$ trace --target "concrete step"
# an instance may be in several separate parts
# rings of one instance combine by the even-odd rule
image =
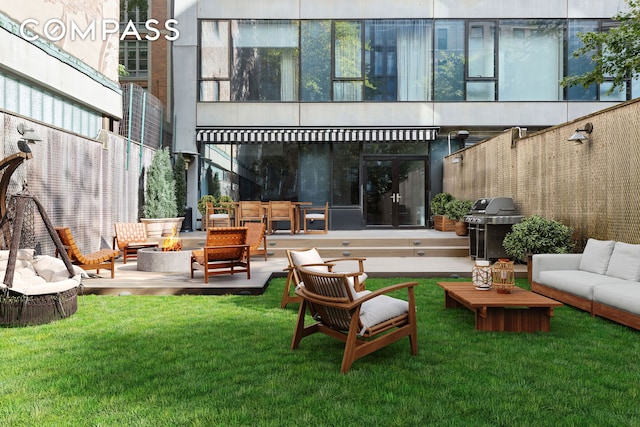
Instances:
[[[352,256],[370,258],[381,257],[469,257],[469,244],[468,237],[457,236],[453,233],[375,233],[362,233],[356,232],[352,234],[346,233],[325,234],[307,235],[301,234],[293,235],[276,233],[267,237],[267,253],[270,258],[285,258],[287,249],[317,248],[324,258]],[[205,236],[204,232],[184,233],[180,235],[185,249],[198,248],[204,246]]]

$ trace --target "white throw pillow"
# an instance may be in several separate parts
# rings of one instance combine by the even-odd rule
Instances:
[[[311,264],[321,264],[325,262],[323,260],[316,249],[311,249],[304,251],[292,251],[291,256],[294,266],[299,266]]]
[[[606,275],[609,276],[632,281],[640,281],[640,245],[630,244],[622,242],[616,242],[613,252],[611,256],[607,270]]]
[[[616,242],[612,240],[605,241],[589,238],[583,252],[578,269],[584,271],[600,274],[605,274],[607,271],[612,253]]]

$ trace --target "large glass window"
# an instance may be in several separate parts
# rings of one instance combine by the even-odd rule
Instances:
[[[119,63],[124,66],[129,78],[146,78],[148,75],[148,42],[145,40],[126,40],[120,42],[119,53],[120,58]]]
[[[365,90],[365,101],[422,101],[429,100],[431,89],[431,60],[430,56],[431,48],[431,22],[426,20],[408,20],[372,20],[365,23],[365,37],[367,48],[365,55],[365,67],[367,75]]]
[[[591,54],[584,55],[577,58],[572,54],[583,45],[578,36],[579,33],[584,33],[597,31],[598,27],[598,20],[570,20],[568,24],[568,50],[567,71],[569,76],[585,74],[593,69],[593,63],[590,58]],[[596,101],[598,96],[596,84],[591,84],[588,89],[578,85],[567,88],[567,98],[570,100],[575,100]]]
[[[359,174],[360,144],[333,144],[333,151],[332,173],[333,181],[333,206],[351,206],[360,204],[359,189],[360,178]]]
[[[299,68],[298,21],[276,20],[265,21],[259,20],[236,20],[237,27],[233,29],[233,48],[231,82],[231,101],[298,101],[298,72]]]
[[[299,188],[298,178],[299,162],[299,152],[297,144],[243,144],[237,146],[237,157],[239,166],[244,172],[243,177],[240,181],[240,196],[242,200],[260,200],[264,201],[275,200],[297,200]]]
[[[557,101],[563,99],[563,92],[559,83],[562,79],[564,67],[564,20],[501,20],[500,25],[499,48],[499,101]]]
[[[302,21],[301,27],[301,100],[306,101],[329,101],[331,98],[331,84],[332,78],[331,63],[332,53],[331,30],[331,21],[326,20],[324,21]]]
[[[200,90],[199,97],[200,101],[230,101],[230,81],[229,28],[230,26],[228,21],[201,21],[200,57]]]
[[[465,46],[464,39],[465,29],[463,20],[436,20],[435,25],[435,47],[434,58],[435,64],[434,87],[434,100],[439,101],[460,101],[464,100],[464,78]]]
[[[383,19],[379,20],[239,20],[201,21],[199,53],[199,100],[206,102],[230,101],[339,102],[382,101],[544,101],[589,100],[617,101],[627,99],[627,88],[607,95],[610,82],[588,88],[572,87],[565,90],[559,84],[566,72],[572,75],[583,73],[592,67],[588,57],[574,58],[570,54],[580,46],[579,33],[608,29],[611,20],[509,19],[436,20],[428,19]],[[121,59],[133,77],[146,77],[147,46],[145,41],[124,41],[121,45]]]
[[[468,29],[468,59],[467,84],[466,88],[467,94],[466,99],[470,101],[495,101],[495,46],[496,42],[495,35],[495,29],[496,25],[495,21],[470,21]]]
[[[364,79],[362,67],[362,21],[337,21],[335,24],[335,31],[334,52],[335,57],[334,68],[334,101],[361,101],[363,96],[363,91]]]

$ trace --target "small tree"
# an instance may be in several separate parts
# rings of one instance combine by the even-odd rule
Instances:
[[[144,204],[143,214],[145,218],[175,218],[177,215],[176,192],[176,185],[170,159],[169,150],[167,147],[156,151],[146,177],[145,206]]]
[[[568,76],[563,79],[561,84],[567,87],[578,85],[588,88],[592,83],[602,83],[608,80],[612,80],[612,85],[608,92],[624,89],[626,80],[630,78],[636,78],[640,72],[640,0],[627,0],[630,9],[625,12],[619,12],[613,19],[619,22],[619,26],[613,27],[604,32],[590,32],[577,34],[583,43],[582,47],[573,52],[573,56],[578,58],[584,55],[589,56],[593,64],[593,69],[581,75]]]
[[[221,189],[219,177],[218,172],[217,171],[213,176],[212,182],[212,186],[210,190],[210,192],[214,197],[219,198],[221,194]]]
[[[173,167],[176,190],[176,203],[178,210],[182,209],[186,206],[187,198],[187,186],[185,174],[185,162],[184,157],[180,154],[175,155],[174,169]]]

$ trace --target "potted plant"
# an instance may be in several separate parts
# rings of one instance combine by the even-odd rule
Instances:
[[[143,218],[140,220],[147,225],[147,231],[148,237],[155,238],[172,233],[174,229],[179,230],[184,217],[177,217],[176,185],[168,148],[164,148],[156,151],[146,176],[145,201],[143,209]]]
[[[450,193],[442,192],[442,193],[435,194],[431,200],[430,207],[434,224],[434,228],[439,231],[455,231],[455,222],[446,218],[445,215],[446,211],[445,210],[446,204],[455,198]]]
[[[464,216],[469,214],[470,209],[473,205],[473,200],[453,199],[445,205],[445,216],[449,219],[455,221],[455,231],[458,236],[466,236],[468,233],[467,223],[464,222]]]
[[[534,215],[525,218],[520,222],[513,225],[510,232],[506,234],[503,242],[503,246],[507,255],[517,260],[526,261],[529,256],[540,253],[567,253],[572,250],[574,246],[574,242],[572,238],[573,229],[557,221],[548,219],[538,215]]]

